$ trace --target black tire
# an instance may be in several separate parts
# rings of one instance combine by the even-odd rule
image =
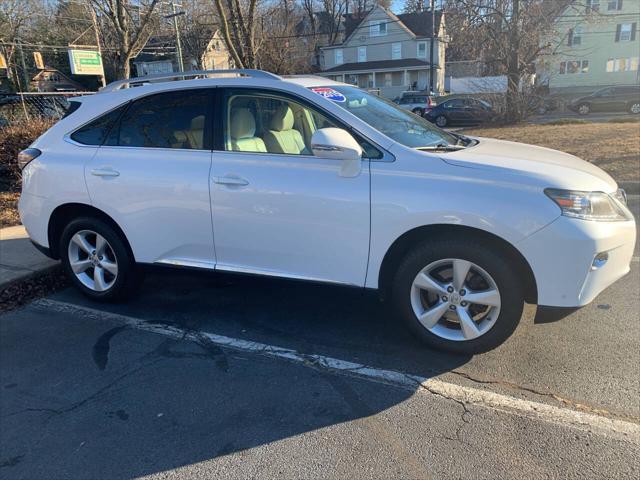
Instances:
[[[438,127],[443,128],[447,126],[448,122],[448,120],[446,116],[442,115],[438,115],[435,119],[434,122]]]
[[[414,108],[411,112],[417,115],[422,117],[424,113],[424,110],[420,108]]]
[[[464,239],[441,239],[419,244],[406,255],[397,268],[392,287],[392,303],[394,309],[413,333],[426,344],[435,348],[461,354],[473,354],[485,352],[495,348],[504,342],[515,330],[522,315],[524,304],[524,295],[520,277],[513,268],[509,258],[500,252],[500,249],[487,243]],[[435,261],[450,258],[463,259],[474,263],[487,272],[495,282],[500,294],[501,303],[500,312],[494,325],[484,334],[474,339],[461,341],[445,339],[431,332],[418,321],[411,304],[411,292],[413,281],[423,268]]]
[[[640,114],[640,101],[634,101],[636,102],[631,102],[628,106],[628,112],[635,115]]]
[[[126,241],[119,232],[106,222],[100,219],[91,217],[82,217],[72,221],[65,227],[61,236],[59,251],[63,269],[74,285],[84,294],[94,300],[106,302],[116,301],[125,299],[135,292],[142,278],[141,273],[136,266],[134,259],[127,246]],[[69,244],[75,234],[85,230],[89,230],[97,233],[106,239],[116,260],[118,270],[113,283],[109,288],[103,291],[92,290],[83,284],[73,271],[69,257]]]
[[[581,115],[587,115],[591,112],[590,105],[586,103],[584,103],[577,106],[577,112]]]

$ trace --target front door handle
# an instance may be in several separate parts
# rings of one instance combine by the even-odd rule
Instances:
[[[232,176],[225,176],[221,177],[213,177],[213,182],[217,184],[233,186],[245,186],[249,184],[249,182],[243,178]]]
[[[120,175],[121,174],[117,171],[110,168],[101,168],[97,169],[92,169],[91,174],[95,176],[106,177],[116,177]]]

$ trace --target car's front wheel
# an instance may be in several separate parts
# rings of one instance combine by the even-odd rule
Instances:
[[[411,330],[426,343],[434,347],[458,353],[473,354],[488,351],[503,343],[514,331],[519,322],[524,307],[524,296],[519,277],[507,258],[499,252],[481,243],[463,240],[425,242],[411,251],[404,259],[397,270],[393,285],[393,301],[395,307]]]
[[[109,301],[122,299],[131,294],[137,284],[138,276],[134,260],[126,245],[122,235],[110,225],[102,220],[95,218],[87,217],[74,220],[67,225],[62,234],[60,244],[60,252],[63,268],[72,282],[80,291],[94,300]]]
[[[438,127],[443,128],[448,124],[448,121],[445,115],[440,115],[436,117],[435,122]]]
[[[630,104],[628,109],[631,114],[640,114],[640,102],[636,101]]]

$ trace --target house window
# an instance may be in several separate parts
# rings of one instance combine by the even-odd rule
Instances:
[[[559,73],[562,75],[567,74],[573,74],[588,73],[589,69],[589,60],[574,60],[572,61],[564,61],[560,63]]]
[[[384,76],[384,86],[390,87],[391,85],[392,87],[392,74],[390,73],[385,73]]]
[[[418,42],[417,45],[417,57],[420,58],[426,58],[426,53],[427,43],[425,42]]]
[[[383,36],[387,35],[387,24],[385,20],[375,20],[370,22],[370,37]]]
[[[367,58],[367,50],[366,46],[361,46],[359,47],[358,48],[358,62],[365,62],[367,61],[366,56]]]
[[[611,58],[607,60],[606,67],[606,71],[610,73],[612,72],[616,72],[637,71],[638,69],[639,57],[628,57],[626,58]]]
[[[600,0],[587,0],[586,7],[587,12],[591,11],[598,12],[600,9]]]
[[[583,31],[583,27],[581,26],[576,26],[573,30],[572,42],[570,43],[573,45],[581,45],[581,39]]]
[[[622,6],[622,0],[609,0],[607,9],[608,11],[617,10],[621,10]]]
[[[343,50],[341,49],[337,49],[333,52],[335,52],[335,63],[336,65],[340,65],[344,63],[343,60]]]
[[[618,24],[616,31],[616,39],[615,37],[616,42],[621,41],[634,41],[636,36],[636,29],[637,23],[629,23],[627,24]]]
[[[401,50],[402,52],[402,44],[399,42],[397,42],[392,44],[392,59],[394,60],[401,59],[402,57]]]

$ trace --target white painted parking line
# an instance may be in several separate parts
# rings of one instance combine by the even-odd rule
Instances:
[[[321,355],[299,353],[295,350],[201,331],[195,332],[164,324],[154,323],[141,319],[48,299],[41,299],[32,303],[33,306],[56,312],[76,315],[81,318],[121,322],[133,328],[174,338],[196,341],[206,340],[221,347],[278,358],[310,367],[388,384],[421,392],[428,392],[461,403],[478,406],[534,418],[568,427],[615,437],[640,444],[640,425],[627,421],[532,401],[484,390],[401,372],[376,368],[353,362],[333,358]]]

